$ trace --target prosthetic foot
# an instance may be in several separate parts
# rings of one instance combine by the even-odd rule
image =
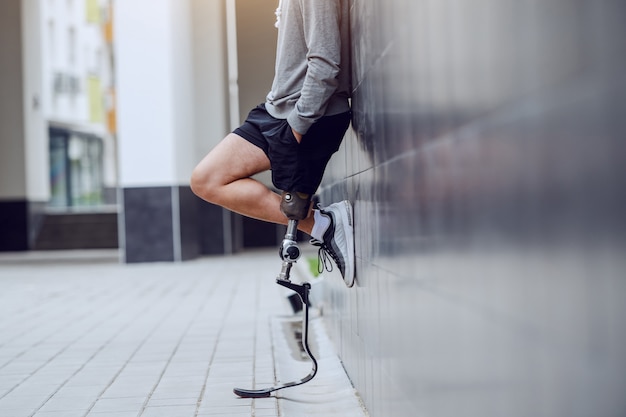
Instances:
[[[297,229],[299,220],[306,218],[310,209],[311,196],[299,193],[282,192],[281,209],[289,220],[286,233],[279,250],[279,255],[283,262],[281,270],[276,280],[277,284],[294,291],[300,297],[304,309],[302,321],[302,346],[312,362],[312,369],[310,373],[299,380],[263,389],[248,389],[234,388],[234,393],[240,397],[247,398],[258,398],[269,397],[275,391],[304,384],[314,378],[317,372],[317,362],[312,353],[308,344],[309,316],[309,294],[311,286],[309,283],[295,284],[290,281],[290,272],[293,265],[300,257],[300,250],[297,243]]]

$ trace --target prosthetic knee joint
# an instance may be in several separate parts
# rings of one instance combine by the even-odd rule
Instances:
[[[279,254],[282,260],[289,263],[292,263],[298,260],[300,256],[300,250],[296,241],[298,222],[306,218],[309,212],[311,201],[311,195],[298,192],[294,192],[284,191],[281,196],[281,201],[280,208],[282,212],[289,220],[286,234],[280,247]],[[285,278],[281,275],[283,279],[289,279],[288,274]]]

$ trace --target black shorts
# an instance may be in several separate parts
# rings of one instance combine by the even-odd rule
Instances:
[[[265,105],[261,104],[251,111],[243,125],[232,132],[262,149],[270,161],[272,173],[272,182],[276,188],[283,191],[300,192],[308,194],[314,194],[320,184],[327,164],[331,157],[339,148],[351,119],[351,111],[335,115],[323,117],[314,123],[303,137],[301,143],[298,143],[286,119],[275,119],[265,110]]]

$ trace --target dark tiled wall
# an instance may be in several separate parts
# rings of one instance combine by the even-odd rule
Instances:
[[[347,369],[373,417],[402,416],[618,416],[626,414],[626,302],[626,222],[623,217],[626,206],[626,5],[619,1],[548,0],[544,1],[352,0],[354,108],[353,128],[327,171],[322,193],[323,203],[348,198],[355,204],[357,287],[348,289],[333,275],[327,282],[325,313]]]
[[[129,263],[142,262],[161,262],[190,260],[202,255],[213,255],[237,252],[243,248],[244,243],[241,217],[222,208],[204,201],[195,196],[189,186],[129,187],[123,190],[124,200],[124,214],[119,217],[122,222],[123,235],[121,241],[125,255],[125,261]],[[277,245],[275,227],[269,228],[265,227],[264,232],[269,230],[274,238],[272,246]],[[252,224],[249,233],[262,230]]]
[[[16,200],[2,200],[0,203],[0,252],[7,251],[24,251],[36,248],[36,243],[41,227],[42,220],[44,217],[44,211],[45,203],[38,201]]]
[[[0,251],[24,251],[29,249],[29,221],[29,203],[24,200],[14,200],[10,201],[0,201]]]
[[[180,213],[179,215],[180,231],[181,260],[188,260],[196,258],[200,253],[200,249],[198,227],[198,198],[192,193],[190,187],[177,187],[178,201]]]
[[[173,209],[173,199],[171,187],[124,188],[124,215],[123,220],[125,261],[129,263],[142,262],[169,261],[175,260],[174,246]]]
[[[36,234],[36,238],[32,244],[31,249],[38,250],[65,250],[88,249],[115,249],[119,248],[118,223],[118,214],[114,212],[88,212],[66,213],[50,213],[44,214]]]
[[[197,214],[198,218],[197,226],[199,235],[200,254],[223,254],[226,252],[225,239],[227,235],[224,231],[224,212],[221,207],[205,202],[196,197],[198,208]]]

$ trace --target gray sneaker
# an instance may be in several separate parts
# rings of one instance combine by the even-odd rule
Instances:
[[[323,268],[332,271],[332,264],[328,264],[328,255],[333,259],[340,271],[347,286],[351,288],[354,284],[355,274],[355,255],[352,206],[349,201],[345,201],[334,203],[327,207],[319,210],[322,215],[327,216],[330,220],[330,224],[323,236],[323,241],[312,239],[311,244],[320,247],[318,254],[319,262],[318,267],[321,273]]]

